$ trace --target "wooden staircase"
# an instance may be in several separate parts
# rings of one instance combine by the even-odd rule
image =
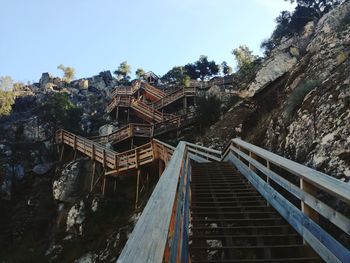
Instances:
[[[217,262],[308,262],[321,262],[320,259],[312,249],[303,243],[303,239],[282,217],[273,207],[267,204],[265,199],[261,196],[253,186],[228,163],[222,162],[213,162],[209,163],[193,163],[191,181],[191,203],[190,207],[193,229],[190,238],[190,254],[192,263]]]
[[[185,97],[194,97],[196,94],[196,89],[194,88],[183,87],[163,97],[153,104],[155,109],[160,109],[165,107],[175,102],[180,99],[184,98]]]

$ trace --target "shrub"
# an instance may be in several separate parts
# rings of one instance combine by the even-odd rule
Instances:
[[[6,91],[0,90],[0,116],[5,116],[10,114],[12,110],[12,105],[13,105],[15,101],[15,97],[13,92],[11,91]]]
[[[309,92],[315,88],[320,84],[320,80],[310,80],[295,89],[289,96],[283,113],[283,117],[289,120],[292,118],[297,107],[301,104],[305,97]]]
[[[65,80],[68,84],[69,83],[74,79],[75,73],[75,69],[72,67],[66,67],[62,64],[60,64],[57,68],[63,71],[64,75],[64,82]]]

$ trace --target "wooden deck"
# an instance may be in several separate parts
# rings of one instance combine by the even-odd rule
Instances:
[[[194,123],[196,119],[196,115],[192,112],[187,114],[169,119],[159,123],[153,124],[143,124],[131,123],[127,125],[108,135],[90,137],[89,139],[95,142],[102,144],[110,143],[115,144],[128,139],[136,137],[143,138],[153,138],[158,136],[172,131],[179,130]]]
[[[56,132],[56,143],[66,145],[71,147],[75,150],[91,158],[91,160],[98,162],[107,170],[106,174],[116,176],[125,171],[132,169],[137,169],[138,167],[152,163],[155,159],[160,159],[166,162],[170,159],[174,148],[157,140],[152,140],[151,142],[127,151],[119,153],[105,147],[98,143],[93,141],[61,129]]]

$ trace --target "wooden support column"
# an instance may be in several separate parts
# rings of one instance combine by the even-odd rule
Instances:
[[[158,162],[159,162],[158,168],[159,166],[159,179],[164,171],[165,167],[165,166],[164,162],[163,162],[160,158]]]
[[[65,147],[63,143],[62,146],[60,155],[60,159],[58,160],[62,161],[63,160],[63,156]]]
[[[92,166],[92,171],[91,184],[90,191],[92,191],[94,186],[95,175],[96,169],[96,163],[94,160]]]
[[[184,96],[183,101],[183,109],[186,114],[187,111],[187,98],[188,97]]]
[[[118,122],[119,116],[119,106],[117,106],[116,109],[116,119]]]
[[[137,176],[136,189],[136,195],[135,204],[135,208],[136,210],[138,206],[139,196],[139,190],[140,178],[140,174],[141,172],[138,168],[137,172]]]
[[[127,123],[131,122],[130,121],[130,108],[128,108],[127,113]]]
[[[105,194],[106,184],[106,180],[107,180],[104,170],[103,173],[101,176],[103,176],[102,192],[103,197]]]

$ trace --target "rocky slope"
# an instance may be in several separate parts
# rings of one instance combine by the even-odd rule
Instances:
[[[350,70],[350,25],[349,21],[350,3],[347,2],[324,16],[316,23],[307,24],[303,34],[282,41],[281,45],[274,49],[271,55],[262,61],[261,65],[254,74],[253,80],[245,83],[245,87],[241,88],[239,92],[244,99],[232,108],[224,115],[222,120],[213,125],[207,133],[199,140],[205,145],[210,145],[215,148],[223,148],[227,143],[229,139],[237,136],[275,152],[346,181],[350,180],[350,78],[349,74]]]
[[[83,157],[58,164],[51,131],[46,122],[40,122],[32,108],[44,103],[51,94],[66,93],[74,105],[84,110],[78,121],[80,133],[86,136],[111,131],[117,127],[104,112],[107,98],[116,82],[109,72],[103,72],[96,76],[67,83],[45,73],[37,84],[27,85],[16,91],[17,97],[13,114],[0,120],[0,173],[1,177],[0,224],[0,262],[115,262],[152,189],[153,183],[142,195],[140,210],[134,210],[134,197],[130,195],[129,186],[135,183],[127,180],[120,183],[117,196],[105,197],[89,193],[89,180],[92,163]],[[205,145],[221,150],[230,139],[237,136],[275,152],[346,181],[350,180],[350,34],[349,2],[326,15],[316,23],[308,23],[302,35],[283,40],[270,56],[259,61],[253,73],[234,79],[235,89],[242,99],[202,136],[196,139]],[[219,87],[213,87],[208,91],[223,97]],[[189,129],[189,137],[196,137],[193,131]]]

